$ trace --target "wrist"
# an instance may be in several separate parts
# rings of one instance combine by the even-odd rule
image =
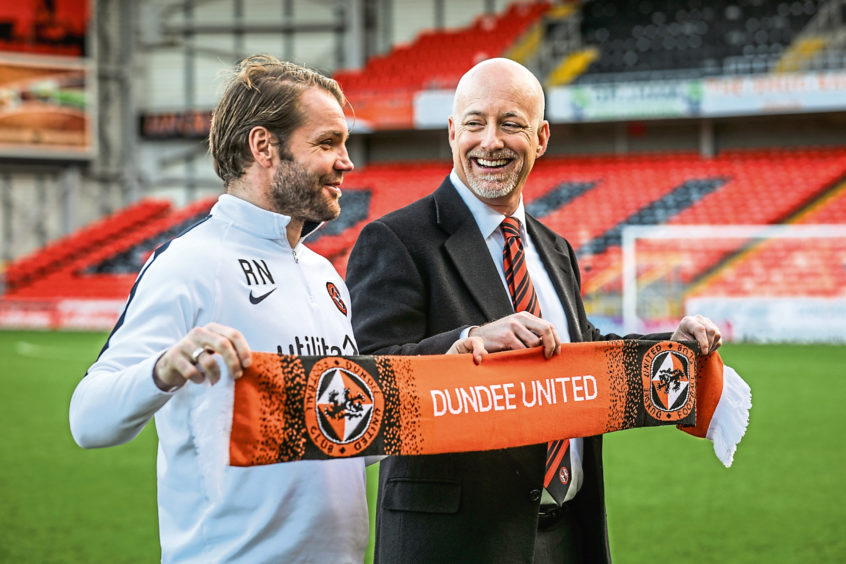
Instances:
[[[168,393],[172,393],[178,390],[185,384],[186,380],[181,378],[180,381],[173,383],[167,381],[160,377],[158,368],[161,356],[154,366],[152,372],[153,381],[157,388],[162,391]]]
[[[479,327],[480,326],[469,326],[462,330],[459,337],[460,339],[464,339],[470,336],[472,336],[473,331]]]

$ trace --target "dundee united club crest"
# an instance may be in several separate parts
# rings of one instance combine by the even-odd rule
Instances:
[[[664,421],[681,420],[691,412],[695,395],[695,379],[691,377],[691,367],[695,361],[694,352],[684,344],[663,342],[651,347],[644,356],[642,370],[644,381],[645,409],[653,418]]]
[[[377,384],[367,371],[357,364],[347,359],[338,357],[328,357],[320,360],[314,365],[309,374],[305,396],[305,411],[306,425],[310,438],[321,451],[330,456],[355,456],[370,445],[379,432],[384,408],[384,398]]]
[[[339,290],[335,284],[331,282],[327,282],[326,285],[327,291],[333,302],[338,309],[342,314],[346,316],[348,312],[347,308],[342,298]]]

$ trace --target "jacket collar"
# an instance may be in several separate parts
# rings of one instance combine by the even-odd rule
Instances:
[[[287,243],[287,227],[291,220],[290,216],[273,212],[257,206],[241,198],[228,194],[222,194],[211,210],[211,215],[233,224],[240,229],[258,237],[273,240],[284,239]],[[326,222],[304,222],[299,243],[323,226]]]
[[[444,245],[447,254],[452,261],[462,280],[487,319],[495,320],[513,313],[513,307],[510,299],[502,285],[497,270],[491,261],[489,252],[472,214],[447,177],[442,184],[433,194],[436,222],[448,236]]]

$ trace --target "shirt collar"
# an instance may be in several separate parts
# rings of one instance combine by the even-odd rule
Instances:
[[[454,169],[450,173],[449,178],[459,195],[467,206],[474,218],[484,239],[488,239],[494,232],[497,232],[505,216],[499,212],[493,209],[480,200],[460,179]],[[511,216],[519,220],[521,228],[521,234],[525,237],[526,233],[525,222],[525,210],[521,193],[517,210]]]
[[[230,222],[242,230],[262,238],[274,240],[283,239],[287,240],[287,226],[291,219],[289,216],[263,209],[241,198],[228,194],[222,194],[211,211],[212,215]]]

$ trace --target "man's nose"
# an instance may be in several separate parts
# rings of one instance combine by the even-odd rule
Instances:
[[[347,150],[344,146],[335,163],[335,169],[344,172],[351,172],[354,168],[354,164],[351,159]]]
[[[485,128],[481,144],[481,148],[487,151],[497,150],[502,148],[503,144],[498,127],[495,125],[490,125]]]

